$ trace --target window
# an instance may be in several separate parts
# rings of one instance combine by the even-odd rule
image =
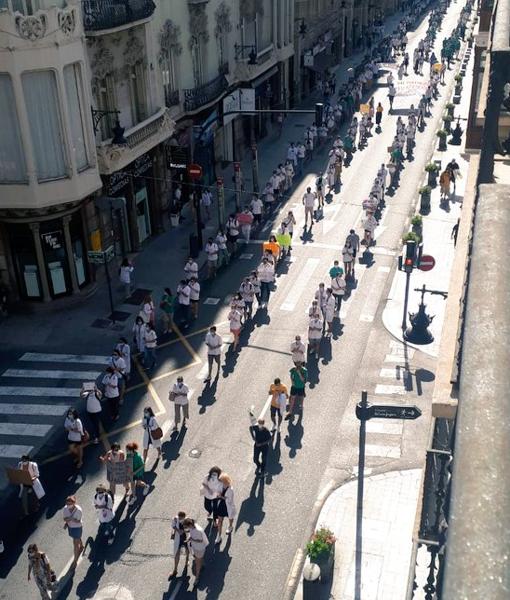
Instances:
[[[195,87],[199,87],[204,83],[203,76],[203,51],[201,41],[199,37],[195,37],[194,42],[191,48],[192,60],[193,72]]]
[[[59,108],[60,103],[54,71],[45,70],[26,73],[22,74],[22,84],[31,136],[31,143],[38,180],[41,181],[62,178],[68,174],[64,148],[64,140],[61,117]]]
[[[129,68],[129,80],[131,99],[133,124],[136,124],[141,122],[147,118],[146,87],[145,68],[142,62],[139,62]]]
[[[107,74],[103,79],[94,79],[94,87],[93,85],[96,106],[98,110],[107,111],[114,111],[117,104],[116,99],[115,80],[113,74]],[[101,139],[106,140],[112,137],[112,130],[115,124],[115,115],[111,114],[108,114],[102,118],[99,125],[101,132]]]
[[[273,0],[263,0],[263,10],[262,14],[258,13],[256,18],[257,22],[257,47],[259,53],[271,46],[273,41]]]
[[[25,160],[16,106],[12,81],[8,74],[0,74],[0,183],[23,182],[27,182],[27,177]]]
[[[174,53],[171,49],[163,55],[160,62],[165,98],[165,102],[167,106],[171,106],[175,104],[175,97],[177,94],[177,104],[178,102],[178,88],[179,90],[176,63],[176,58]]]
[[[70,129],[72,145],[72,150],[74,154],[77,169],[82,170],[88,167],[88,163],[86,143],[86,136],[83,119],[84,113],[82,95],[82,85],[80,67],[79,63],[75,63],[64,67],[64,79],[66,91],[68,111],[70,122]]]

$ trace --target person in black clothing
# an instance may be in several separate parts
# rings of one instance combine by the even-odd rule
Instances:
[[[270,431],[266,428],[264,419],[258,419],[255,425],[254,420],[252,416],[252,424],[250,427],[250,433],[254,441],[254,445],[253,460],[257,468],[255,473],[262,477],[265,473],[266,461],[268,452],[272,439]]]
[[[453,184],[453,192],[455,195],[456,189],[456,180],[459,175],[460,171],[460,168],[458,164],[455,159],[452,159],[448,164],[446,168],[446,169],[450,169],[451,175],[451,180]]]

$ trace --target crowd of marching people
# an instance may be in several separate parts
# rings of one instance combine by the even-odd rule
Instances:
[[[432,104],[437,99],[448,61],[444,55],[439,63],[433,49],[436,35],[449,2],[445,0],[431,12],[426,35],[412,52],[412,64],[407,48],[407,32],[414,16],[403,18],[394,33],[386,50],[397,64],[397,82],[391,70],[386,79],[390,111],[401,79],[407,75],[410,66],[417,75],[423,75],[424,64],[430,64],[429,83],[417,106],[411,105],[406,119],[397,116],[388,162],[379,166],[368,197],[363,202],[362,236],[352,228],[344,241],[339,260],[335,260],[328,273],[328,284],[321,282],[311,298],[308,314],[307,340],[298,335],[290,342],[289,387],[278,377],[269,385],[271,430],[250,408],[250,432],[253,442],[253,459],[258,477],[265,477],[268,456],[275,436],[279,435],[283,422],[301,419],[309,368],[320,356],[322,338],[333,336],[335,320],[339,322],[342,306],[356,277],[355,269],[361,251],[368,252],[375,242],[374,234],[384,209],[388,190],[396,187],[405,160],[412,157],[417,132],[423,129]],[[213,279],[221,266],[228,264],[237,249],[240,236],[249,243],[253,228],[261,223],[262,215],[271,215],[292,190],[295,176],[303,173],[304,165],[318,146],[329,144],[327,167],[306,190],[302,198],[305,231],[321,218],[324,206],[341,187],[343,169],[349,165],[353,153],[364,149],[374,133],[380,131],[384,107],[372,97],[363,105],[363,96],[380,75],[380,61],[387,58],[379,47],[337,95],[335,77],[329,72],[319,89],[324,98],[323,120],[306,128],[303,139],[289,143],[284,160],[274,169],[261,194],[254,194],[243,210],[229,215],[225,225],[205,243],[207,279]],[[190,257],[183,266],[182,276],[174,291],[166,287],[158,305],[150,295],[144,298],[132,329],[132,341],[121,336],[113,348],[104,371],[97,380],[83,384],[81,394],[85,402],[85,419],[74,409],[69,409],[64,422],[70,453],[78,474],[83,464],[83,448],[89,443],[98,444],[103,431],[118,420],[134,364],[143,373],[156,367],[158,336],[164,336],[179,328],[187,329],[198,318],[202,277],[196,259]],[[118,485],[122,486],[128,507],[137,504],[139,489],[144,497],[153,487],[147,480],[145,467],[149,450],[155,450],[158,460],[162,455],[163,430],[152,408],[146,405],[141,422],[141,449],[136,441],[129,441],[123,448],[116,442],[99,458],[106,471],[106,484],[98,484],[90,503],[95,509],[99,526],[97,539],[114,544],[116,523],[114,504]],[[180,559],[184,553],[186,566],[192,554],[194,561],[195,582],[199,578],[209,540],[208,527],[217,531],[213,542],[220,545],[224,534],[231,535],[237,512],[233,479],[218,466],[213,466],[205,476],[200,489],[208,524],[204,530],[196,517],[181,509],[172,519],[173,564],[168,579],[176,577]],[[280,263],[292,252],[292,242],[297,222],[294,212],[290,210],[278,221],[276,230],[262,245],[262,255],[258,267],[244,277],[232,294],[227,318],[232,338],[229,353],[240,351],[242,330],[259,311],[267,311]],[[63,523],[73,543],[73,569],[83,551],[83,511],[75,496],[68,496],[63,511]],[[46,555],[33,543],[29,548],[29,578],[33,575],[42,598],[48,599],[56,578]],[[189,417],[190,388],[179,375],[169,391],[168,399],[174,406],[173,431],[184,428]],[[219,376],[225,340],[212,325],[205,335],[207,362],[206,386]],[[38,490],[37,498],[44,496],[37,464],[24,455],[18,468],[28,471]],[[459,173],[459,166],[452,160],[440,178],[442,195],[447,194]],[[134,266],[126,259],[120,267],[119,277],[128,295],[133,288]],[[451,33],[453,38],[463,35],[472,2],[462,12],[461,29]],[[24,513],[28,513],[27,497],[25,493],[22,497]],[[339,130],[345,123],[346,131],[342,138]],[[423,9],[427,2],[416,3]]]

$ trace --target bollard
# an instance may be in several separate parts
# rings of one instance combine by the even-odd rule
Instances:
[[[315,600],[319,597],[320,581],[320,569],[317,564],[311,563],[307,560],[307,561],[303,570],[303,600]]]

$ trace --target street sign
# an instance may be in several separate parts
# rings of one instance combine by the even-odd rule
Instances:
[[[432,269],[435,265],[435,260],[433,256],[429,255],[422,255],[419,263],[418,268],[423,271],[428,271]]]
[[[191,164],[187,166],[187,171],[189,176],[193,179],[199,179],[202,175],[202,169],[200,165],[196,164]]]
[[[398,419],[411,420],[417,419],[422,414],[420,409],[415,406],[382,405],[369,405],[368,410],[368,418]]]

